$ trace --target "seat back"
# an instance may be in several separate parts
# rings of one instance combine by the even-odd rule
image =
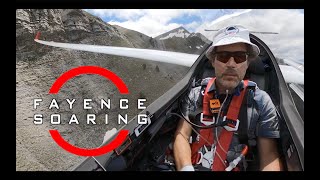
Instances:
[[[266,76],[265,65],[262,61],[260,57],[258,56],[257,58],[250,63],[248,68],[246,74],[245,78],[247,78],[252,81],[256,83],[257,83],[258,87],[263,90],[266,90],[267,86]]]

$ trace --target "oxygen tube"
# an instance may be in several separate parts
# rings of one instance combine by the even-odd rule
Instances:
[[[241,152],[241,154],[231,162],[230,161],[229,166],[224,170],[226,171],[230,171],[235,168],[242,159],[247,154],[248,150],[248,146],[246,144],[245,146]]]
[[[248,151],[248,146],[246,145],[244,145],[244,147],[239,156],[236,158],[231,162],[230,162],[228,167],[224,169],[226,170],[224,171],[230,171],[236,167],[243,158],[244,158]],[[223,148],[220,143],[219,140],[217,132],[217,126],[215,129],[216,136],[215,137],[216,141],[220,147],[222,151],[227,154],[226,150],[224,149]],[[223,102],[220,108],[218,113],[218,117],[220,117],[221,110],[228,96],[228,90],[226,90],[226,97]],[[224,162],[223,164],[225,164]]]
[[[181,111],[181,107],[179,106],[182,116],[178,115],[180,114],[173,113],[169,113],[175,115],[176,115],[183,119],[187,121],[191,126],[190,126],[193,131],[201,138],[209,144],[212,144],[198,132],[195,130],[193,126],[200,128],[205,128],[203,129],[210,128],[216,127],[215,133],[216,132],[217,132],[217,127],[222,126],[224,125],[219,123],[207,126],[200,126],[193,123],[183,114],[183,111]],[[226,90],[226,96],[223,101],[219,110],[217,118],[218,117],[220,117],[221,110],[225,103],[227,99],[229,94],[227,93],[230,91]],[[217,151],[215,151],[214,154],[218,156],[219,160],[223,163],[226,168],[227,166],[225,162]],[[216,141],[223,151],[226,153],[226,152],[222,147],[217,137],[217,134],[216,135]],[[239,163],[238,161],[237,165]]]
[[[170,114],[178,116],[182,119],[186,120],[191,126],[190,126],[193,131],[201,138],[209,144],[211,144],[211,143],[193,128],[195,127],[202,128],[207,129],[205,128],[210,128],[215,127],[215,146],[218,145],[221,149],[225,153],[227,154],[226,150],[223,148],[219,141],[218,135],[217,132],[218,132],[217,128],[223,126],[223,124],[220,124],[218,119],[218,124],[215,124],[207,126],[200,126],[193,123],[188,119],[188,116],[185,116],[183,112],[182,110],[181,112],[181,104],[180,102],[179,108],[182,115],[175,113],[170,113]],[[235,168],[244,157],[247,153],[248,149],[247,145],[245,145],[239,156],[236,158],[231,162],[227,166],[226,162],[225,162],[217,151],[214,152],[215,156],[216,154],[218,158],[224,165],[225,169],[225,171],[230,171]],[[221,111],[224,106],[226,101],[229,96],[229,90],[226,90],[226,96],[223,101],[219,110],[218,115],[217,117],[219,118],[221,113]]]

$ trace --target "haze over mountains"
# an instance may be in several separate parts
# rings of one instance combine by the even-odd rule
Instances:
[[[47,10],[29,10],[16,9],[16,16],[16,152],[16,170],[68,170],[84,158],[73,155],[63,150],[53,142],[48,132],[49,129],[57,129],[68,142],[77,146],[90,148],[99,146],[102,142],[105,131],[114,127],[118,128],[124,124],[118,125],[116,121],[118,114],[128,114],[129,120],[140,111],[136,107],[136,99],[141,98],[147,98],[146,106],[151,103],[169,89],[187,73],[188,68],[177,65],[144,61],[144,60],[122,57],[50,47],[38,44],[34,40],[35,34],[40,30],[42,39],[51,41],[116,46],[166,50],[197,54],[208,41],[202,34],[189,32],[182,27],[170,31],[154,38],[145,35],[141,33],[118,26],[113,26],[82,10]],[[95,75],[81,75],[70,80],[62,87],[57,95],[49,95],[48,91],[55,80],[63,73],[73,68],[85,65],[92,65],[106,68],[116,73],[128,86],[130,94],[122,97],[115,86],[102,77]],[[110,110],[100,110],[100,102],[102,98],[106,99],[110,98],[112,103]],[[85,120],[88,113],[97,114],[97,125],[87,125]],[[61,125],[50,125],[50,115],[56,113],[61,114]],[[129,110],[125,111],[119,109],[119,98],[129,98]],[[93,100],[91,105],[94,109],[84,110],[82,102],[84,98],[89,98]],[[33,124],[34,114],[43,114],[43,124],[37,125]],[[48,106],[54,97],[60,106],[59,110],[49,110]],[[68,124],[71,114],[76,114],[80,124]],[[33,109],[33,101],[36,97],[43,99],[38,108]],[[70,111],[66,99],[76,99],[74,107]],[[109,125],[103,124],[105,114],[109,114]]]

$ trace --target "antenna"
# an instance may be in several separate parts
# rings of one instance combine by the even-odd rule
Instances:
[[[264,32],[254,31],[250,31],[250,33],[254,33],[265,34],[278,34],[280,33],[274,32]]]
[[[254,31],[250,31],[248,32],[253,33],[266,34],[278,34],[280,33],[274,32],[268,32]],[[218,31],[220,30],[215,30],[205,29],[205,31]]]

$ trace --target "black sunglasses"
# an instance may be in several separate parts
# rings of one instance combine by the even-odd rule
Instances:
[[[216,56],[216,60],[217,60],[223,63],[227,63],[231,57],[233,57],[235,62],[238,64],[243,62],[246,61],[249,55],[249,53],[242,51],[228,52],[230,51],[221,51],[219,52],[215,52],[214,55]]]

